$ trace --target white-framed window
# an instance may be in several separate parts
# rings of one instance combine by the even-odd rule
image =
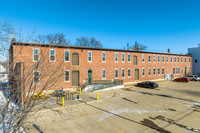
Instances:
[[[88,62],[92,62],[92,52],[90,51],[88,51]]]
[[[175,69],[174,67],[173,70],[173,74],[176,74]]]
[[[70,80],[70,71],[69,70],[65,70],[65,82],[69,82]]]
[[[162,68],[162,75],[164,75],[164,68]]]
[[[183,64],[183,57],[181,57],[181,61]]]
[[[158,55],[158,63],[160,63],[160,55]]]
[[[69,62],[70,60],[70,54],[69,50],[65,50],[65,62]]]
[[[156,56],[154,54],[153,59],[154,64],[156,61]]]
[[[104,52],[102,52],[102,62],[106,62],[106,53]]]
[[[186,61],[186,56],[185,58],[185,63]]]
[[[149,55],[149,62],[151,62],[151,55]]]
[[[132,69],[128,68],[128,77],[131,77],[131,70]]]
[[[178,64],[179,62],[179,56],[178,58]]]
[[[189,57],[189,62],[191,62],[190,59]]]
[[[106,79],[106,70],[104,69],[102,69],[102,79]]]
[[[142,62],[145,62],[145,55],[143,53],[142,58]]]
[[[128,55],[128,61],[130,64],[131,61],[131,57],[129,53]]]
[[[164,64],[165,60],[164,56],[162,56],[162,57],[162,61]]]
[[[160,75],[160,68],[158,68],[158,75]]]
[[[142,76],[145,76],[145,70],[146,69],[142,68]]]
[[[149,76],[151,76],[151,68],[149,68]]]
[[[167,64],[169,61],[169,59],[167,55]]]
[[[180,68],[178,66],[178,74],[180,74]]]
[[[123,67],[122,69],[122,78],[126,77],[125,76],[125,72]]]
[[[115,78],[118,78],[118,69],[115,69]]]
[[[174,62],[176,63],[176,55],[174,58]]]
[[[34,62],[39,60],[39,49],[38,48],[34,48],[33,51],[33,60]]]
[[[55,50],[54,49],[50,49],[50,62],[55,62],[56,59],[55,54]]]
[[[122,54],[122,62],[126,61],[125,60],[125,56],[123,52]]]
[[[173,62],[173,57],[171,55],[171,62]]]
[[[176,68],[176,74],[178,74],[178,68]]]
[[[115,53],[115,62],[118,62],[118,53]]]
[[[153,75],[156,75],[156,69],[154,67],[153,71]]]
[[[38,84],[40,81],[40,72],[37,70],[36,69],[33,73],[33,82],[34,84]]]

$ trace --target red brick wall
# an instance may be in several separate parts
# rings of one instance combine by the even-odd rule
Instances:
[[[30,67],[34,64],[33,59],[33,48],[39,48],[40,52],[40,58],[42,57],[42,53],[45,58],[44,63],[45,61],[45,66],[41,66],[40,70],[44,73],[53,72],[57,66],[62,66],[58,73],[54,73],[56,74],[60,73],[61,75],[57,83],[53,87],[49,87],[50,89],[54,89],[67,88],[72,87],[72,70],[79,70],[80,84],[82,84],[84,79],[85,81],[88,77],[88,69],[92,69],[92,76],[93,80],[102,80],[102,69],[106,69],[106,80],[110,80],[115,79],[115,69],[118,68],[118,78],[116,79],[121,79],[125,82],[135,82],[135,69],[138,68],[139,70],[139,80],[147,80],[160,79],[164,79],[164,75],[162,75],[162,67],[164,67],[165,73],[173,74],[173,68],[180,67],[180,74],[175,75],[175,77],[179,77],[185,75],[185,67],[190,67],[192,73],[192,57],[190,56],[171,55],[165,55],[157,53],[144,53],[126,52],[111,51],[93,50],[66,48],[53,48],[56,52],[56,62],[49,62],[49,53],[50,47],[21,46],[13,45],[13,55],[17,57],[14,60],[14,64],[18,62],[25,62],[25,74],[32,75],[26,71],[31,71],[30,70]],[[79,66],[72,66],[72,52],[79,52]],[[64,82],[64,70],[70,70],[70,82]],[[64,62],[64,51],[69,49],[70,53],[70,62]],[[88,51],[92,51],[92,62],[88,62]],[[102,52],[106,52],[106,62],[102,62]],[[137,65],[133,65],[133,57],[135,54],[137,57]],[[121,60],[122,53],[126,54],[125,55],[125,61],[123,64]],[[118,63],[115,62],[115,53],[118,53]],[[131,61],[132,62],[128,63],[128,53],[131,55]],[[125,76],[126,77],[122,78],[122,67],[125,71]],[[128,77],[128,68],[132,69],[131,70],[131,77]],[[142,62],[142,54],[146,55],[145,56],[145,63]],[[142,76],[142,68],[146,69],[145,70],[145,76]],[[175,63],[174,61],[174,56],[179,57],[179,64],[177,58]],[[153,55],[157,56],[156,57],[156,63],[153,62]],[[151,76],[148,75],[148,69],[151,68]],[[156,68],[156,75],[153,75],[153,68]],[[149,63],[148,58],[149,55],[151,55],[151,63]],[[166,57],[165,58],[165,63],[162,62],[162,56]],[[43,82],[41,81],[40,85],[44,82],[49,78],[45,77]],[[160,55],[160,63],[158,63],[158,55]],[[158,66],[160,69],[160,75],[158,75]],[[169,57],[169,61],[167,64],[167,56]],[[171,56],[173,57],[173,62],[171,62]],[[183,57],[183,62],[181,62],[181,57]],[[181,70],[183,70],[183,74],[181,74]],[[187,61],[185,63],[185,57]],[[190,59],[191,62],[189,62],[189,57]],[[43,68],[41,67],[46,67],[48,68]],[[189,71],[187,69],[187,74]]]

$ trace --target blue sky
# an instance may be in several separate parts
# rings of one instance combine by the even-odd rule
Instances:
[[[21,26],[26,33],[37,27],[37,34],[45,34],[57,32],[61,32],[74,43],[76,38],[81,36],[94,37],[102,43],[105,48],[115,48],[119,49],[124,47],[128,42],[132,44],[136,41],[147,46],[148,51],[166,52],[169,47],[173,53],[187,53],[187,47],[195,47],[200,41],[200,0],[69,0],[53,0],[55,1],[47,0],[1,0],[0,19],[7,19],[12,20],[14,26],[17,28]]]

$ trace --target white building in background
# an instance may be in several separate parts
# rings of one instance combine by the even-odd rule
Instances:
[[[0,64],[0,82],[8,82],[8,74],[5,67],[4,66]]]
[[[192,58],[193,56],[192,61],[192,67],[193,73],[194,75],[199,74],[200,74],[200,44],[198,44],[198,47],[190,48],[188,48],[188,54],[192,54]]]

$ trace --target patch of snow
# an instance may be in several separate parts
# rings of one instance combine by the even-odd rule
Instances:
[[[107,118],[116,114],[119,115],[117,114],[126,113],[132,113],[139,114],[143,114],[147,113],[145,114],[152,113],[162,113],[167,111],[163,110],[144,110],[130,109],[123,109],[119,110],[113,110],[108,112],[112,112],[110,113],[104,113],[104,114],[100,116],[99,121],[101,121]]]

